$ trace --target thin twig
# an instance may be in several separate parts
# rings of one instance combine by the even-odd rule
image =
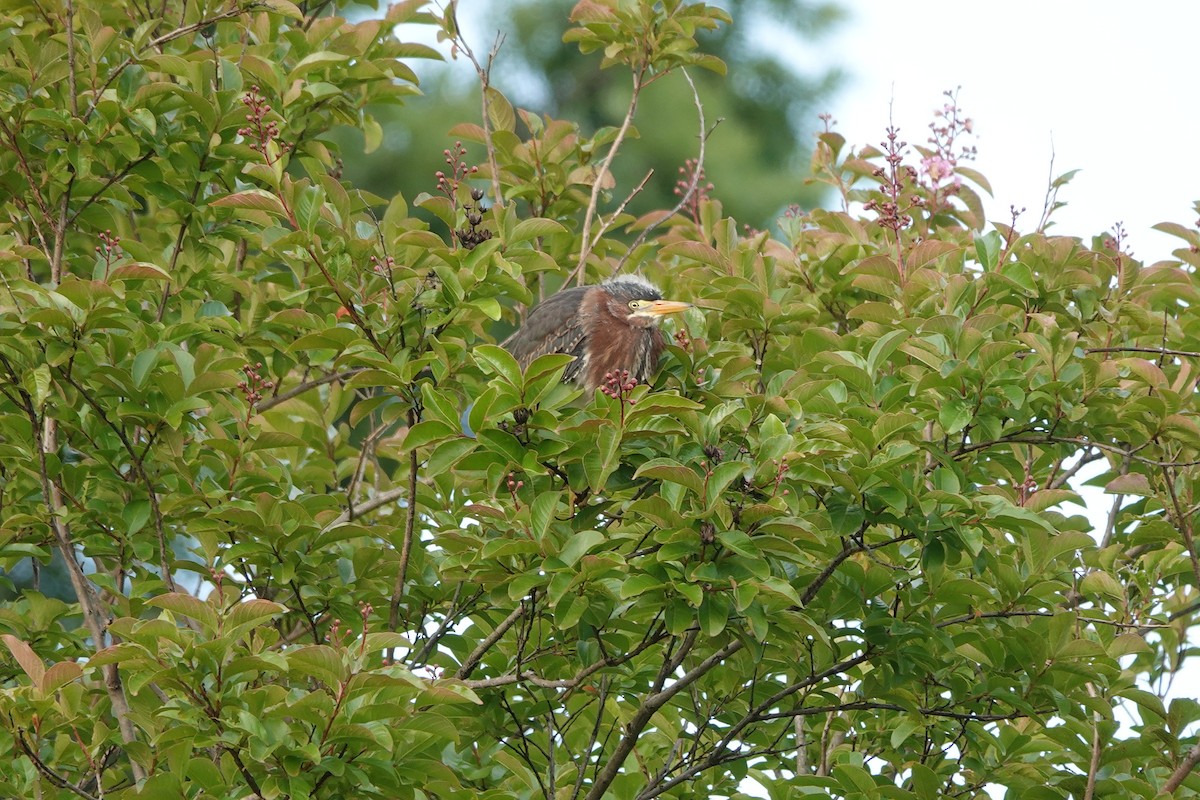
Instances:
[[[950,626],[983,619],[1025,618],[1032,617],[1052,617],[1057,616],[1059,612],[1049,611],[1014,610],[1010,611],[980,612],[965,614],[937,622],[934,627],[941,629]],[[1099,625],[1106,625],[1121,629],[1130,629],[1139,631],[1159,628],[1163,629],[1173,627],[1167,624],[1157,623],[1129,623],[1101,618],[1089,617],[1077,617],[1080,622]]]
[[[122,429],[115,424],[98,401],[65,369],[59,368],[59,375],[77,391],[86,403],[95,411],[97,415],[115,434],[130,458],[130,464],[134,472],[146,489],[154,523],[160,554],[160,567],[163,580],[170,592],[178,591],[171,572],[169,555],[170,553],[164,518],[160,508],[156,489],[131,442]]]
[[[1093,712],[1092,729],[1092,746],[1086,785],[1083,800],[1094,800],[1096,781],[1101,761],[1102,745],[1102,739],[1100,725],[1102,719],[1098,713]],[[1090,697],[1094,698],[1098,696],[1093,684],[1089,681],[1085,686]]]
[[[637,800],[648,800],[665,792],[705,770],[720,763],[723,756],[730,748],[731,744],[747,726],[767,718],[770,709],[777,706],[780,701],[804,689],[822,682],[827,678],[844,672],[870,659],[876,652],[869,647],[855,656],[837,663],[822,671],[811,675],[784,688],[753,707],[727,730],[725,734],[705,759],[692,765],[666,783],[656,787],[647,787],[637,796]],[[837,711],[840,707],[831,707],[822,711]],[[899,708],[905,712],[909,709]]]
[[[1169,468],[1164,465],[1162,471],[1175,519],[1175,525],[1182,535],[1188,552],[1194,576],[1198,585],[1200,585],[1200,554],[1198,554],[1193,534],[1191,520],[1184,512],[1182,508],[1174,486],[1174,479]]]
[[[1169,355],[1194,358],[1200,358],[1200,352],[1162,348],[1129,346],[1127,347],[1113,347],[1085,348],[1083,352],[1087,354],[1100,353],[1108,353],[1131,352],[1152,354],[1159,355]]]
[[[1051,153],[1048,171],[1048,178],[1043,210],[1036,232],[1043,233],[1048,226],[1056,203],[1058,189],[1055,185],[1054,166],[1056,156],[1052,138],[1051,143]]]
[[[364,370],[363,366],[337,372],[329,373],[317,378],[305,381],[283,393],[259,402],[255,407],[255,411],[261,414],[287,401],[316,387],[326,384],[340,381],[348,378]]]
[[[487,56],[486,66],[480,63],[466,39],[462,36],[456,13],[458,3],[452,3],[449,8],[449,21],[453,28],[453,40],[458,49],[464,53],[476,71],[481,87],[481,120],[484,133],[484,142],[491,174],[494,204],[502,207],[504,201],[501,186],[491,126],[489,89],[491,88],[490,77],[493,66],[506,37],[499,31]]]
[[[523,600],[491,633],[480,642],[455,673],[455,678],[459,680],[467,679],[488,651],[525,612],[525,604]]]
[[[1162,787],[1160,793],[1171,793],[1180,786],[1200,762],[1200,743],[1192,747],[1192,748]]]
[[[68,790],[86,800],[99,800],[99,799],[73,784],[53,771],[38,755],[34,748],[26,742],[23,731],[17,730],[15,738],[18,746],[32,762],[36,770],[51,783],[59,788]]]
[[[729,643],[702,661],[669,686],[663,686],[645,698],[631,720],[626,724],[624,732],[614,751],[596,777],[586,800],[600,800],[616,778],[625,760],[633,750],[640,735],[655,713],[677,694],[744,647],[744,641],[739,639]],[[696,639],[696,630],[688,632],[678,651],[670,658],[666,659],[655,683],[662,685],[667,677],[674,674],[690,650]]]
[[[583,283],[587,260],[594,245],[591,238],[591,230],[596,213],[600,195],[606,178],[611,174],[610,168],[632,124],[642,89],[645,84],[644,79],[647,69],[644,65],[632,73],[633,82],[631,98],[623,121],[595,176],[589,201],[585,214],[581,237],[581,248],[576,269],[568,278],[563,286],[568,286],[573,282],[580,285]]]
[[[542,677],[531,670],[488,678],[462,681],[468,688],[477,689],[495,688],[526,683],[543,689],[572,690],[580,686],[599,670],[625,664],[649,648],[663,641],[667,634],[660,631],[628,651],[617,655],[604,657],[581,669],[569,678],[559,679],[550,679]]]
[[[152,157],[156,155],[154,149],[150,149],[136,159],[130,162],[119,172],[111,176],[67,218],[66,226],[71,227],[82,213],[102,196],[106,190],[127,176],[132,170]],[[196,196],[194,193],[189,205],[194,205]],[[200,169],[204,168],[202,161]]]
[[[399,607],[403,596],[413,541],[417,508],[418,457],[416,448],[410,449],[408,491],[408,502],[404,533],[400,557],[400,562],[391,600],[389,622],[393,631],[398,629],[399,617]]]
[[[69,101],[72,115],[78,117],[79,113],[77,91],[76,74],[76,53],[74,27],[74,0],[65,0],[65,24],[67,40],[68,82]]]
[[[620,273],[631,256],[646,240],[649,236],[663,221],[672,217],[685,207],[691,200],[697,190],[706,158],[706,142],[721,121],[719,118],[711,129],[706,129],[706,120],[702,103],[695,85],[686,69],[682,72],[692,91],[694,103],[698,112],[699,146],[695,167],[689,185],[677,204],[667,213],[645,226],[628,248],[614,270],[614,276]]]
[[[235,5],[235,7],[198,21],[175,29],[152,40],[138,49],[114,68],[110,73],[106,80],[95,93],[89,106],[83,117],[84,122],[90,119],[106,91],[125,69],[132,65],[138,56],[146,50],[159,47],[163,44],[211,26],[218,22],[238,16],[245,12],[242,8]]]

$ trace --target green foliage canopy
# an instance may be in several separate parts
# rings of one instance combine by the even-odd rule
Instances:
[[[574,124],[516,110],[489,84],[484,118],[459,130],[489,153],[474,174],[452,148],[444,184],[414,198],[376,198],[341,179],[328,130],[349,123],[378,138],[369,104],[401,100],[415,89],[407,60],[432,54],[391,34],[399,21],[436,23],[466,53],[452,20],[405,1],[356,24],[281,0],[165,4],[165,15],[135,2],[69,1],[59,6],[14,2],[0,25],[0,276],[0,568],[63,559],[73,595],[66,603],[25,585],[0,607],[0,748],[15,755],[0,773],[0,795],[51,798],[626,798],[736,796],[750,777],[774,797],[983,797],[989,784],[1022,798],[1196,795],[1200,706],[1151,692],[1186,662],[1200,579],[1196,537],[1200,325],[1195,314],[1200,231],[1164,224],[1184,242],[1173,261],[1145,266],[1123,252],[1120,238],[1090,242],[985,221],[975,193],[986,179],[956,165],[961,186],[906,166],[898,149],[850,151],[834,132],[821,135],[813,170],[867,210],[788,215],[779,238],[745,231],[702,191],[681,209],[629,216],[606,169],[623,143],[618,130],[586,138]],[[564,356],[544,356],[523,373],[494,340],[494,327],[573,274],[597,280],[638,269],[700,306],[682,319],[656,384],[618,399],[560,383]],[[585,0],[573,11],[572,41],[645,75],[716,65],[693,38],[725,17],[702,3]],[[1066,510],[1076,473],[1094,463],[1114,502],[1105,530]]]

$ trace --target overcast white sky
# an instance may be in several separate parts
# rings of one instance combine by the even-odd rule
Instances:
[[[854,145],[880,143],[890,109],[904,139],[923,144],[933,109],[942,106],[942,91],[960,86],[959,104],[975,122],[978,168],[991,182],[995,197],[985,201],[989,219],[1007,222],[1009,206],[1028,207],[1017,227],[1032,229],[1041,212],[1053,149],[1055,173],[1082,170],[1058,196],[1069,204],[1055,214],[1055,233],[1088,238],[1123,221],[1134,256],[1151,262],[1168,257],[1179,241],[1150,228],[1159,221],[1194,224],[1193,201],[1200,200],[1200,76],[1195,40],[1200,31],[1200,1],[1164,0],[1136,3],[1099,0],[1009,0],[1003,3],[942,0],[837,0],[851,16],[815,50],[797,55],[804,67],[842,66],[849,78],[827,109],[838,121],[837,129]]]

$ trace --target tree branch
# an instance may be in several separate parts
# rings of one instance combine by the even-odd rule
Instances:
[[[610,169],[617,153],[631,125],[638,103],[641,91],[645,85],[644,79],[646,70],[644,66],[633,72],[633,84],[631,98],[623,121],[595,177],[584,219],[581,236],[581,247],[577,267],[564,284],[564,288],[570,285],[572,281],[582,286],[586,270],[586,263],[594,244],[591,239],[591,229],[596,213],[600,194],[603,189],[605,178],[611,174]]]
[[[869,647],[860,654],[833,665],[820,673],[816,673],[777,692],[751,709],[736,723],[731,727],[707,756],[699,762],[686,769],[666,783],[658,786],[648,786],[637,796],[637,800],[649,800],[665,792],[705,770],[721,763],[724,755],[729,749],[731,743],[749,725],[767,718],[768,710],[787,697],[810,686],[817,684],[829,677],[846,671],[868,660],[876,653]]]
[[[1160,793],[1169,793],[1177,789],[1192,772],[1200,762],[1200,744],[1196,744],[1187,754],[1163,786]]]
[[[706,129],[706,120],[702,103],[695,85],[686,69],[680,69],[691,89],[698,115],[699,135],[699,146],[696,165],[687,189],[673,208],[666,214],[659,217],[644,227],[625,252],[614,271],[614,276],[620,273],[630,257],[646,240],[653,231],[664,221],[674,216],[690,202],[697,189],[705,162],[707,140],[721,120],[717,120],[712,129]]]
[[[415,446],[409,453],[408,501],[403,540],[400,555],[400,562],[390,604],[389,622],[392,630],[398,630],[400,602],[403,596],[407,573],[413,542],[417,506],[418,456]],[[410,416],[410,425],[414,422]]]
[[[489,650],[504,634],[510,628],[517,622],[526,611],[524,600],[488,635],[482,640],[462,664],[455,674],[455,679],[466,680]]]
[[[256,413],[261,414],[316,387],[346,379],[364,370],[363,366],[326,374],[318,378],[305,381],[278,395],[266,399],[258,403],[255,408]]]
[[[596,778],[587,796],[587,800],[600,800],[617,776],[625,760],[633,750],[642,731],[656,712],[681,690],[689,686],[720,663],[744,647],[744,641],[739,639],[729,643],[705,659],[674,683],[645,698],[626,727],[623,735],[616,748]],[[676,654],[664,662],[664,667],[659,674],[659,683],[675,671],[689,652],[696,639],[697,632],[692,629]]]

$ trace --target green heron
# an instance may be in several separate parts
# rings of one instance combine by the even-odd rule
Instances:
[[[524,325],[502,344],[524,369],[537,357],[551,353],[566,353],[576,358],[566,369],[563,380],[576,382],[590,392],[605,384],[607,375],[627,371],[633,380],[648,383],[653,376],[666,341],[657,324],[664,315],[683,311],[692,306],[688,303],[663,300],[661,292],[652,284],[638,276],[624,275],[598,285],[582,286],[558,292],[533,308],[529,313]]]

